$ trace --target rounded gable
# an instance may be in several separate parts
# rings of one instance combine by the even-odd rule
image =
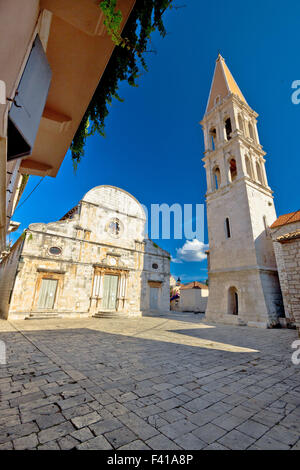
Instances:
[[[120,212],[130,216],[137,217],[143,220],[146,220],[145,212],[142,206],[136,198],[126,191],[120,188],[114,186],[106,185],[101,185],[91,189],[86,193],[82,199],[82,201],[106,207],[117,212]]]

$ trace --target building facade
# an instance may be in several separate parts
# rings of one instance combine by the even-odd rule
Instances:
[[[205,115],[201,123],[204,131],[205,149],[204,163],[207,181],[207,191],[206,196],[209,245],[209,294],[206,315],[208,320],[216,320],[228,323],[267,327],[277,324],[279,316],[284,315],[281,294],[273,245],[268,229],[276,218],[272,192],[268,184],[265,166],[265,153],[260,144],[257,129],[257,113],[250,108],[227,66],[220,54],[217,61]]]
[[[208,286],[198,281],[194,281],[186,284],[181,284],[179,288],[179,299],[174,300],[171,304],[171,308],[176,311],[186,312],[190,312],[203,313],[206,311],[209,291]]]
[[[40,223],[31,224],[26,232],[25,239],[20,238],[13,247],[10,254],[0,263],[0,306],[2,318],[18,319],[56,316],[73,317],[111,315],[140,315],[146,311],[164,312],[169,311],[170,274],[170,256],[145,236],[144,232],[146,218],[144,210],[137,200],[125,191],[111,186],[99,186],[89,191],[75,208],[67,213],[60,221],[46,224]]]
[[[296,326],[300,335],[300,211],[295,211],[297,212],[282,215],[272,224],[270,228],[273,241],[283,299],[287,326]]]

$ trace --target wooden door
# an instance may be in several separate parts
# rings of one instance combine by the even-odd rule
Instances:
[[[104,275],[103,284],[103,289],[102,308],[105,310],[116,310],[117,291],[118,285],[118,276],[116,275]]]
[[[56,293],[57,289],[58,281],[53,279],[42,279],[39,295],[38,306],[39,308],[48,309],[53,309],[55,300]]]
[[[150,309],[153,310],[158,310],[158,296],[159,288],[155,287],[150,287]]]

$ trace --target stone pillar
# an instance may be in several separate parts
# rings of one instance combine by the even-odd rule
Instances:
[[[207,187],[207,192],[211,192],[212,190],[212,185],[211,172],[210,165],[209,161],[207,161],[204,166],[206,171]]]
[[[254,118],[252,122],[254,132],[255,140],[258,145],[260,145],[259,137],[257,127],[257,122]]]
[[[97,271],[95,271],[94,276],[93,286],[91,299],[90,306],[90,312],[92,313],[96,313],[98,309],[99,298],[99,294],[102,278],[102,273]]]
[[[262,175],[265,185],[268,186],[267,176],[265,166],[265,161],[263,158],[261,161],[261,165]]]
[[[126,310],[127,294],[127,289],[128,273],[125,273],[123,279],[122,291],[121,291],[123,306],[123,310]]]
[[[205,150],[211,150],[211,148],[209,140],[209,133],[207,123],[204,127],[203,125],[204,139]]]
[[[220,112],[219,112],[217,116],[218,121],[218,125],[220,138],[220,144],[224,144],[224,143],[227,139],[226,140],[225,123],[222,116]]]
[[[234,151],[235,151],[235,155],[237,170],[237,178],[240,178],[246,175],[246,172],[244,158],[244,153],[240,145],[236,145]]]
[[[245,151],[242,151],[241,149],[240,153],[241,165],[241,169],[242,173],[241,176],[249,176],[250,178],[250,175],[248,175],[246,166],[245,155]]]
[[[258,178],[256,166],[256,160],[257,159],[253,158],[253,154],[251,151],[249,152],[252,164],[253,178],[256,182],[258,182]]]
[[[121,310],[122,308],[122,292],[124,276],[121,272],[121,275],[119,277],[118,287],[117,298],[117,311]]]
[[[235,107],[233,105],[232,115],[230,116],[231,120],[232,130],[232,137],[234,137],[239,130],[238,123],[238,113]]]
[[[218,163],[217,161],[220,170],[221,178],[221,182],[220,187],[223,187],[227,185],[229,181],[228,177],[228,173],[226,170],[226,161],[227,155],[222,154],[224,155],[219,157]]]

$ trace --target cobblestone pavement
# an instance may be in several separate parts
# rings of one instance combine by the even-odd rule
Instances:
[[[137,319],[81,319],[71,320],[57,319],[10,322],[0,320],[0,337],[7,345],[7,365],[0,365],[0,449],[122,449],[133,450],[152,449],[156,450],[197,449],[300,449],[300,367],[291,363],[291,344],[297,337],[295,330],[269,330],[208,324],[201,315],[171,313],[163,317],[145,317]]]

